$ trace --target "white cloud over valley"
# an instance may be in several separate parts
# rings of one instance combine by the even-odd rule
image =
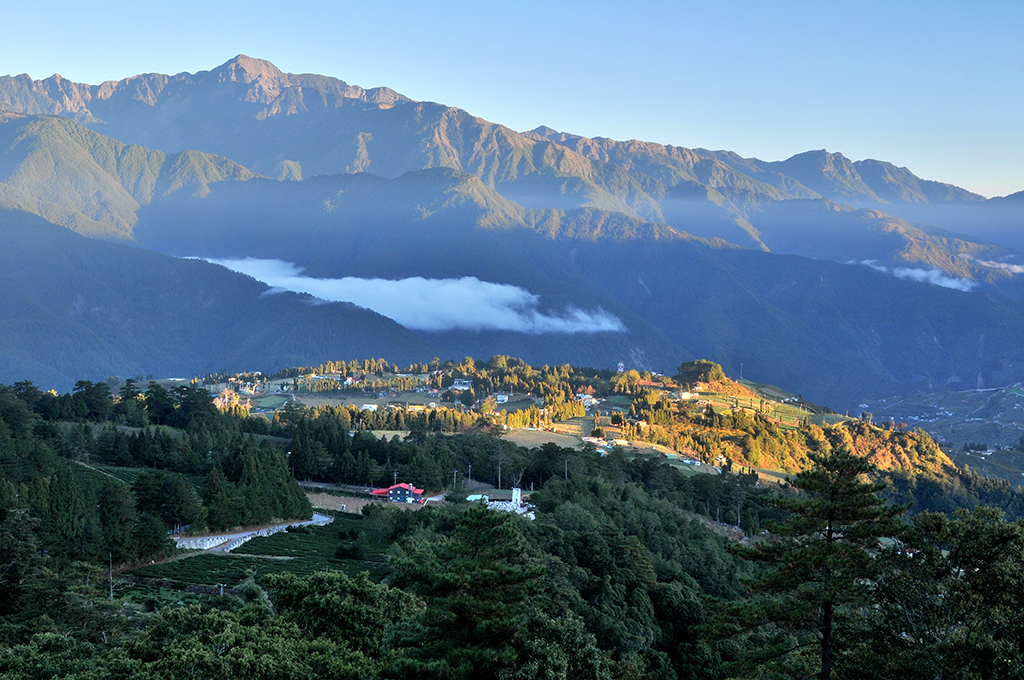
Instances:
[[[1024,274],[1024,265],[993,261],[975,260],[978,264],[989,268],[1004,271],[1014,275]]]
[[[589,311],[570,306],[559,313],[541,312],[539,297],[519,287],[482,281],[474,277],[451,279],[428,279],[417,277],[398,280],[352,278],[320,279],[302,276],[302,269],[291,263],[275,260],[247,258],[208,260],[271,285],[274,290],[306,293],[326,301],[345,301],[373,310],[411,329],[428,331],[467,330],[490,330],[513,331],[533,334],[550,333],[569,333],[623,332],[627,329],[619,319],[603,310]]]
[[[892,268],[881,265],[876,260],[866,260],[858,262],[880,272],[889,274],[898,278],[926,283],[952,289],[968,292],[978,284],[968,279],[951,277],[936,269],[910,268]]]

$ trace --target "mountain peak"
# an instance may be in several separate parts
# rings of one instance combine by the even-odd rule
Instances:
[[[784,163],[819,163],[827,165],[838,163],[842,164],[849,161],[840,152],[832,153],[825,149],[811,150],[793,155]]]
[[[271,62],[250,57],[244,54],[240,54],[214,70],[220,81],[250,83],[261,78],[275,80],[284,76],[283,72]]]
[[[832,200],[845,201],[877,201],[881,200],[865,182],[852,162],[840,153],[830,153],[826,148],[797,154],[784,161],[768,164],[794,178],[807,187]]]
[[[561,134],[556,130],[546,125],[542,125],[530,131],[538,135],[546,137],[552,135],[556,135]]]

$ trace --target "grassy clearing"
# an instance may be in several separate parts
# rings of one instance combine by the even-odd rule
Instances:
[[[757,469],[756,471],[760,480],[775,483],[789,481],[793,476],[792,474],[779,471],[762,469]]]
[[[595,427],[595,418],[592,416],[572,418],[555,424],[554,427],[557,431],[582,437],[589,436]]]
[[[527,410],[532,406],[536,405],[531,399],[523,399],[522,400],[512,401],[497,405],[496,407],[496,411],[502,411],[515,412],[523,410]]]
[[[615,407],[628,411],[632,404],[632,397],[622,394],[607,397],[602,407],[608,408]]]
[[[639,457],[656,457],[676,469],[685,476],[692,476],[700,474],[719,474],[712,465],[702,463],[699,467],[683,463],[683,456],[666,447],[658,445],[649,445],[642,448],[634,448],[626,449],[627,452],[632,452],[632,456]]]
[[[676,469],[683,475],[688,477],[700,474],[714,474],[715,470],[709,465],[703,464],[699,467],[683,463],[680,459],[667,458],[665,462],[672,467]]]
[[[115,586],[115,593],[119,596],[127,597],[130,601],[142,604],[150,611],[154,611],[167,607],[189,606],[195,604],[207,607],[211,598],[208,594],[165,588],[158,585],[132,583]]]
[[[582,448],[582,442],[577,436],[537,430],[514,429],[502,435],[504,439],[522,447],[531,448],[538,447],[549,442],[554,443],[561,447],[578,449]]]
[[[100,464],[88,464],[80,461],[68,460],[73,466],[74,474],[81,479],[88,479],[97,489],[104,480],[111,481],[118,481],[130,487],[144,473],[155,471],[149,468],[122,467]],[[173,472],[163,471],[164,474],[182,476],[198,491],[202,491],[204,482],[203,478],[197,475],[183,475]]]
[[[324,509],[331,513],[340,512],[346,512],[358,515],[362,513],[362,508],[369,504],[380,503],[380,500],[367,497],[358,497],[338,492],[324,491],[311,492],[307,489],[306,496],[314,507]],[[405,503],[399,507],[405,507]]]
[[[251,569],[260,574],[271,571],[256,568],[262,566],[271,566],[270,561],[265,565],[260,565],[249,559],[212,553],[201,553],[184,559],[153,565],[149,565],[133,570],[131,574],[142,578],[166,580],[180,583],[209,585],[214,586],[220,584],[233,586],[246,577],[247,570]]]
[[[759,397],[737,396],[724,393],[710,393],[701,393],[701,398],[711,402],[712,407],[717,411],[722,412],[726,409],[736,407],[744,409],[750,412],[761,412],[769,418],[778,422],[784,427],[799,427],[805,419],[811,423],[819,426],[836,423],[848,420],[846,416],[835,414],[813,414],[797,405],[764,400]]]

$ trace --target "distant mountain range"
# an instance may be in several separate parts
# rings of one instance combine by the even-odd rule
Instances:
[[[599,310],[620,320],[627,331],[563,335],[490,330],[420,333],[421,340],[388,330],[401,353],[421,342],[449,355],[518,354],[538,363],[612,364],[621,359],[636,367],[670,370],[681,361],[704,356],[730,370],[838,405],[916,387],[983,384],[1024,378],[1020,335],[1024,332],[1023,233],[1024,193],[990,200],[948,184],[926,180],[882,160],[850,161],[841,155],[815,150],[776,163],[742,158],[733,153],[571,135],[544,128],[520,133],[441,104],[413,101],[387,88],[364,90],[330,77],[285,74],[267,62],[240,56],[211,71],[171,76],[147,74],[91,87],[60,78],[0,77],[0,162],[0,201],[86,236],[128,243],[174,255],[276,259],[294,263],[316,278],[477,279],[529,291],[545,315]],[[363,355],[336,347],[345,357]]]

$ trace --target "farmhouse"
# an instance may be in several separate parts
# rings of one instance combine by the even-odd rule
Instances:
[[[387,498],[390,502],[403,503],[414,503],[421,502],[424,489],[418,489],[410,484],[403,483],[396,484],[388,488],[374,489],[371,493],[372,496],[380,498]]]

